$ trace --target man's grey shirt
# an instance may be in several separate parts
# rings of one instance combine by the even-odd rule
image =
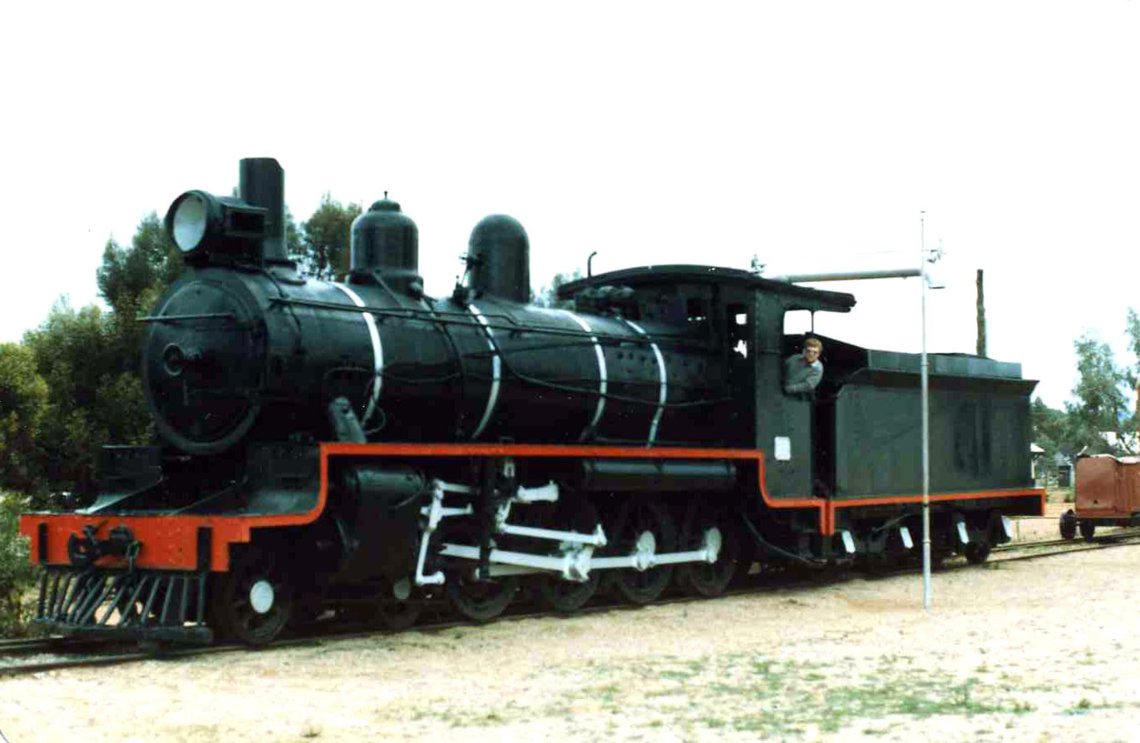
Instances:
[[[784,389],[786,393],[793,393],[812,392],[821,380],[823,373],[823,364],[817,360],[809,365],[803,355],[797,354],[787,358],[784,363],[785,370]]]

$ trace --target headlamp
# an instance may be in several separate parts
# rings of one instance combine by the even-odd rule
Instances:
[[[182,194],[173,201],[166,215],[165,224],[167,232],[173,242],[185,256],[224,255],[255,258],[260,255],[260,243],[266,237],[267,209],[252,206],[237,198],[216,196],[203,191],[193,190]]]

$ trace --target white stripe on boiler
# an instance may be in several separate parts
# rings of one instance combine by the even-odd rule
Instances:
[[[607,370],[604,353],[598,339],[585,319],[578,316],[572,312],[565,311],[584,331],[588,333],[593,344],[598,365],[599,383],[599,397],[593,417],[588,427],[582,431],[578,441],[584,441],[592,430],[596,428],[602,416],[605,406],[607,387]]]
[[[382,384],[383,362],[383,355],[379,332],[375,319],[371,312],[360,313],[367,327],[372,347],[374,360],[374,377],[371,396],[368,402],[364,416],[361,422],[362,426],[368,422],[374,413],[379,399]],[[365,304],[356,292],[344,284],[332,283],[335,287],[342,291],[357,307],[364,308]]]
[[[650,345],[656,357],[659,372],[660,384],[659,401],[651,423],[647,446],[652,446],[655,440],[660,420],[663,414],[667,398],[667,371],[664,358],[657,344],[651,340]],[[624,320],[629,326],[642,335],[648,338],[648,334],[639,326],[631,321]]]
[[[492,382],[485,410],[481,420],[472,436],[472,440],[477,439],[482,433],[489,421],[496,405],[500,390],[501,376],[501,360],[493,339],[493,332],[487,320],[475,305],[471,303],[470,311],[485,331],[489,347],[492,353]]]

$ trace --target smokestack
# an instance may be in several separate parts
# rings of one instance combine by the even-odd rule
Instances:
[[[263,242],[263,260],[268,263],[287,263],[284,234],[284,171],[274,158],[245,158],[240,161],[239,197],[248,204],[266,209],[268,213],[266,221],[266,237]]]

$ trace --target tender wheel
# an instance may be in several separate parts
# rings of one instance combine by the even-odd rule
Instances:
[[[1070,509],[1062,514],[1059,521],[1060,536],[1066,540],[1073,540],[1077,532],[1077,519],[1072,509]]]
[[[264,645],[276,638],[290,620],[293,607],[292,588],[280,560],[272,551],[252,549],[246,552],[233,563],[230,571],[222,576],[213,600],[213,613],[217,628],[222,635],[252,645]]]
[[[975,565],[984,563],[987,560],[992,548],[988,541],[972,541],[966,545],[964,554],[968,562]]]
[[[677,542],[675,524],[667,509],[654,501],[644,498],[637,498],[626,502],[619,508],[612,531],[613,547],[606,550],[608,555],[627,555],[641,548],[652,547],[655,553],[675,551]],[[641,571],[631,568],[613,570],[610,577],[613,587],[619,595],[634,604],[647,604],[657,599],[668,586],[673,574],[672,566],[663,566]]]
[[[1096,526],[1095,522],[1085,519],[1079,520],[1079,531],[1082,538],[1086,541],[1092,541],[1094,537]]]
[[[489,581],[477,581],[471,570],[460,570],[447,575],[446,588],[448,598],[453,607],[463,616],[473,621],[480,622],[490,621],[501,614],[507,608],[517,591],[519,582],[516,576],[508,576]]]
[[[688,507],[682,524],[679,551],[700,550],[710,529],[714,530],[711,536],[720,542],[717,560],[713,563],[696,563],[679,565],[677,571],[677,583],[682,589],[706,597],[716,597],[724,592],[736,574],[741,547],[738,535],[723,509],[711,507],[693,500]]]

